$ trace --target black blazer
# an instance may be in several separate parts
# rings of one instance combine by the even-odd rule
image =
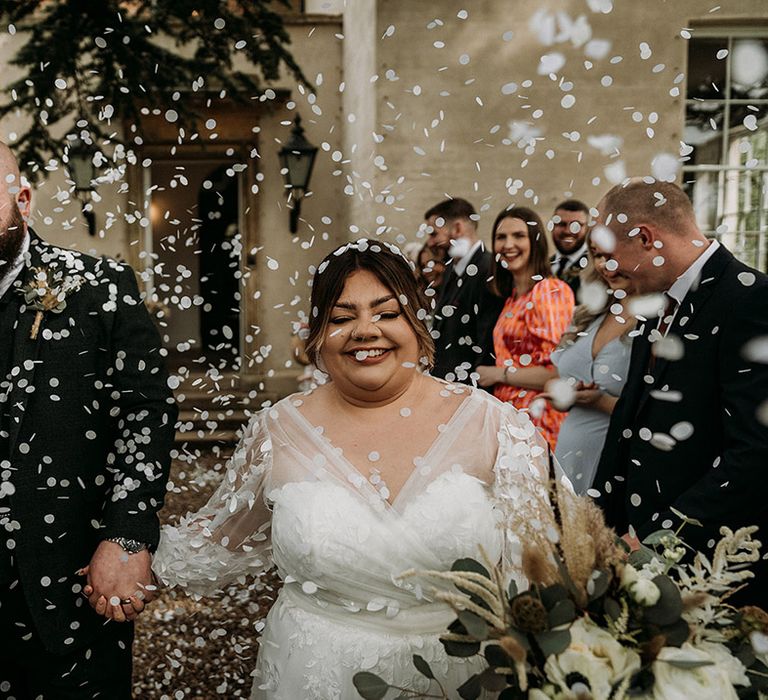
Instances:
[[[704,265],[699,286],[688,293],[668,332],[681,340],[684,354],[678,361],[655,359],[652,384],[643,380],[649,366],[650,344],[647,337],[656,319],[640,326],[641,335],[634,340],[627,383],[613,413],[594,484],[609,523],[622,535],[632,524],[641,539],[661,527],[676,529],[681,521],[672,509],[701,521],[703,527],[686,524],[681,534],[695,549],[706,549],[712,540],[719,540],[719,527],[760,526],[757,537],[768,546],[768,499],[765,495],[765,480],[768,473],[768,426],[758,418],[758,409],[768,396],[768,365],[748,360],[744,354],[746,344],[754,338],[768,335],[768,277],[738,262],[725,248],[720,247]],[[755,569],[761,582],[750,586],[741,598],[765,606],[768,601],[768,567],[764,560]]]
[[[573,292],[577,305],[581,303],[578,294],[580,290],[581,282],[581,273],[588,262],[588,254],[586,252],[572,264],[565,269],[559,278],[567,283]],[[556,256],[550,257],[550,264],[553,266]],[[555,274],[555,269],[552,273]]]
[[[503,306],[503,300],[491,293],[489,287],[493,262],[491,254],[481,246],[475,251],[461,276],[455,275],[451,264],[447,269],[447,275],[436,304],[432,334],[435,341],[435,366],[431,372],[433,376],[444,378],[450,373],[456,379],[457,367],[469,365],[470,369],[460,370],[460,382],[471,383],[467,375],[478,365],[494,365],[493,344],[493,330]]]
[[[18,287],[28,280],[31,266],[82,278],[82,287],[68,296],[63,313],[45,312],[37,339],[29,337],[36,312],[21,305],[13,337],[0,339],[0,343],[13,343],[13,365],[21,370],[11,390],[9,438],[14,493],[6,503],[20,527],[13,535],[16,542],[14,557],[23,591],[40,638],[50,652],[64,653],[86,644],[105,620],[96,615],[79,591],[85,580],[74,572],[88,563],[100,541],[111,536],[124,536],[156,546],[159,538],[158,511],[163,505],[177,412],[164,365],[159,335],[141,300],[134,274],[130,267],[105,258],[100,259],[47,244],[33,233],[27,267],[14,284]]]

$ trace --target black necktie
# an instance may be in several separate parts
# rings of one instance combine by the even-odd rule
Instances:
[[[557,270],[555,276],[561,279],[569,261],[567,257],[564,256],[559,259]]]

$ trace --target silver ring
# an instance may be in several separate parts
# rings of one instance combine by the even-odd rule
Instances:
[[[127,605],[131,605],[132,603],[131,599],[121,599],[121,604]]]

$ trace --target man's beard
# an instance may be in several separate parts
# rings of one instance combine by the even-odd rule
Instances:
[[[26,233],[25,222],[14,199],[11,206],[10,220],[5,231],[0,234],[0,283],[10,274],[13,265],[22,249]]]

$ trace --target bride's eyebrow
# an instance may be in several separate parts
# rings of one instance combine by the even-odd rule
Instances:
[[[395,294],[391,294],[374,300],[369,304],[370,308],[375,308],[389,301],[396,299]],[[351,302],[338,301],[334,304],[334,308],[339,308],[351,310],[356,310],[359,306]]]

